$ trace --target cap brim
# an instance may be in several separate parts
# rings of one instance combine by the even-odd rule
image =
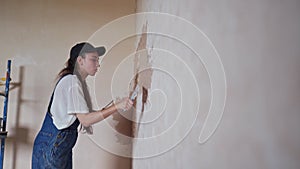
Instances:
[[[94,48],[96,49],[99,56],[103,56],[105,54],[106,50],[104,46],[100,46],[102,47],[98,47]]]

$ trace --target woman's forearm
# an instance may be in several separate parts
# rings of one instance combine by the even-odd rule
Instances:
[[[77,113],[76,115],[80,122],[83,126],[87,127],[93,124],[101,121],[106,118],[112,114],[116,112],[120,109],[120,110],[125,111],[129,109],[133,104],[133,102],[127,97],[125,98],[124,98],[119,102],[113,105],[101,110],[93,112],[83,114]]]
[[[98,122],[99,122],[116,112],[118,110],[116,105],[114,103],[113,105],[104,109],[97,111],[83,114],[77,113],[76,115],[82,125],[86,127]]]

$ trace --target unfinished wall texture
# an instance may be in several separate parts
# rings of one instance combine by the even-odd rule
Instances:
[[[17,88],[10,91],[9,109],[8,116],[8,137],[5,149],[4,168],[9,169],[29,169],[31,166],[31,156],[33,140],[41,126],[45,115],[48,102],[55,84],[55,79],[58,72],[63,68],[64,64],[68,57],[70,48],[77,42],[90,40],[95,45],[104,45],[110,50],[103,60],[101,69],[96,78],[92,80],[97,98],[99,108],[105,105],[112,99],[111,88],[111,81],[113,72],[122,59],[135,50],[134,45],[134,40],[127,39],[117,44],[111,44],[114,35],[123,31],[135,31],[135,23],[130,23],[103,35],[95,37],[93,34],[106,24],[118,18],[135,12],[135,0],[130,0],[126,1],[122,0],[58,0],[45,1],[33,0],[24,1],[16,0],[0,0],[0,78],[5,75],[6,63],[8,59],[12,59],[12,82],[22,82],[22,88]],[[87,168],[91,169],[102,168],[112,169],[131,168],[131,159],[119,157],[104,149],[92,141],[90,136],[80,134],[74,152],[74,169],[80,169]],[[116,149],[120,148],[116,142],[117,138],[110,130],[107,130],[107,124],[121,133],[130,135],[131,131],[131,123],[116,115],[108,119],[104,122],[95,126],[93,140],[104,139],[109,142]],[[3,111],[3,100],[1,97],[0,102],[0,110]],[[122,72],[126,75],[133,72]]]
[[[133,149],[133,169],[201,169],[213,169],[217,168],[228,169],[252,168],[271,169],[279,169],[284,168],[295,169],[300,168],[300,122],[300,94],[299,90],[300,82],[300,48],[300,20],[300,2],[296,0],[280,1],[259,0],[249,1],[232,0],[224,1],[190,0],[183,1],[177,0],[139,0],[137,4],[137,12],[158,12],[167,13],[184,18],[200,29],[212,42],[219,54],[225,70],[227,88],[220,86],[215,89],[211,88],[215,71],[219,64],[208,65],[205,59],[201,60],[192,49],[196,47],[188,44],[197,44],[202,58],[215,56],[206,49],[211,48],[186,25],[180,24],[181,20],[173,17],[164,20],[165,15],[149,15],[138,17],[137,31],[147,30],[148,34],[141,37],[138,42],[146,41],[142,46],[147,52],[136,61],[136,65],[143,65],[151,69],[152,73],[144,76],[139,73],[140,80],[136,83],[141,85],[150,79],[151,85],[147,89],[147,98],[145,103],[141,93],[137,99],[136,119],[138,124],[134,126],[136,140]],[[204,122],[209,112],[213,93],[220,90],[226,90],[226,105],[222,119],[216,131],[206,142],[199,144],[199,138],[201,129],[205,128]],[[215,77],[223,78],[220,74]],[[182,38],[177,40],[175,36]]]

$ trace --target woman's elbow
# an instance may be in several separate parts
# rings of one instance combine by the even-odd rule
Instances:
[[[92,125],[92,124],[88,119],[87,114],[76,114],[77,117],[81,125],[85,126],[83,127],[88,127]]]

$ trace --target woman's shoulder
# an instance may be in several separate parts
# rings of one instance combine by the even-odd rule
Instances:
[[[62,77],[58,83],[57,87],[69,87],[76,86],[80,85],[80,82],[77,76],[72,74],[68,75],[65,75],[67,76]]]

